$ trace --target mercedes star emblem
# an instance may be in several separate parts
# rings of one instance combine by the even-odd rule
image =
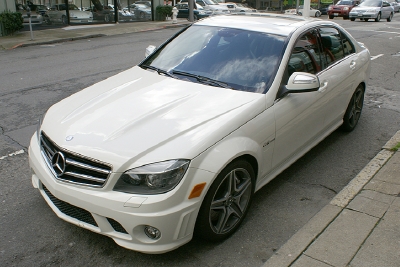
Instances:
[[[57,177],[59,177],[63,175],[65,173],[66,163],[65,157],[62,152],[58,152],[54,154],[52,158],[52,167],[55,172],[57,175]]]

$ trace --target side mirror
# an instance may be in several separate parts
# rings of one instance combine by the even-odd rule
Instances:
[[[319,90],[320,84],[319,80],[317,76],[313,74],[302,72],[294,72],[289,78],[287,86],[286,84],[286,89],[290,91],[292,93],[297,93],[315,91]]]
[[[290,93],[298,93],[311,92],[318,91],[320,87],[320,82],[317,76],[313,74],[302,72],[295,72],[289,77],[287,85],[284,88],[280,95],[280,97],[282,97]]]
[[[145,54],[146,59],[149,55],[153,53],[156,48],[154,45],[149,45],[146,49]]]

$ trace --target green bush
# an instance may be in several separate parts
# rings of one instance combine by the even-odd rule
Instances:
[[[2,26],[4,36],[5,35],[12,35],[17,31],[18,31],[23,28],[23,18],[21,13],[17,12],[16,12],[5,11],[0,14],[0,23]]]
[[[161,5],[156,7],[156,13],[163,16],[172,16],[172,9],[173,7],[169,5]]]

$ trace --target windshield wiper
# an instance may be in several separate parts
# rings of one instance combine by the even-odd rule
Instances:
[[[142,68],[150,69],[155,71],[160,75],[162,74],[172,78],[178,79],[178,77],[177,77],[171,73],[161,69],[157,68],[153,66],[145,65],[141,65]]]
[[[179,71],[173,70],[172,73],[175,74],[190,77],[194,78],[198,81],[203,83],[207,83],[212,85],[224,88],[233,89],[227,85],[229,84],[227,84],[222,82],[206,77],[190,73]]]

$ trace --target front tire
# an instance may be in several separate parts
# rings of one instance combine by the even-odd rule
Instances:
[[[251,164],[244,160],[238,160],[229,164],[217,177],[210,187],[204,199],[200,209],[196,223],[194,234],[198,237],[210,241],[219,241],[228,237],[236,231],[245,217],[249,209],[254,191],[255,174]]]
[[[350,18],[351,21],[355,21],[355,18]]]
[[[333,15],[329,15],[329,19],[334,19],[334,16]]]
[[[381,14],[380,11],[375,19],[375,22],[379,22],[381,18]]]
[[[361,115],[364,99],[364,89],[362,85],[359,85],[355,91],[346,110],[346,112],[343,118],[343,123],[341,127],[343,131],[349,132],[353,131],[357,124]]]

